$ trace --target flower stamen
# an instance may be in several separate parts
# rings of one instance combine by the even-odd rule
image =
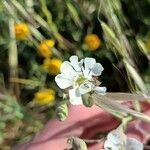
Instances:
[[[78,78],[76,78],[74,83],[76,83],[74,84],[80,86],[82,84],[86,81],[88,80],[83,76],[85,75],[81,74],[76,77]]]

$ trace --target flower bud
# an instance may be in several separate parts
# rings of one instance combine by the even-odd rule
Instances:
[[[92,96],[89,94],[84,94],[82,97],[83,104],[87,107],[92,107],[94,103]]]
[[[67,118],[68,114],[68,107],[66,103],[64,103],[60,104],[57,108],[56,113],[57,118],[61,121],[63,121]]]
[[[72,145],[73,150],[87,150],[87,147],[85,142],[83,142],[85,141],[81,139],[76,137],[70,137],[67,142],[71,145]]]

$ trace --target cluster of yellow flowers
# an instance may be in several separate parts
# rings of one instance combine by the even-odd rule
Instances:
[[[56,94],[54,90],[50,88],[49,89],[45,89],[41,90],[36,93],[35,93],[34,97],[36,104],[41,105],[54,105],[55,101],[55,94]]]
[[[41,56],[45,58],[44,59],[42,66],[49,74],[53,75],[57,75],[60,71],[60,67],[62,63],[63,62],[59,59],[55,58],[50,58],[52,55],[53,54],[52,49],[54,47],[55,43],[55,41],[51,39],[47,39],[49,40],[44,40],[39,44],[38,51]]]
[[[42,66],[49,74],[53,75],[57,75],[60,71],[60,67],[62,63],[63,62],[59,59],[55,58],[52,57],[53,53],[53,49],[55,45],[55,41],[52,39],[48,39],[41,41],[41,42],[38,46],[38,54],[44,58]],[[34,98],[36,103],[40,105],[54,104],[55,100],[55,91],[52,89],[46,89],[42,90],[38,91],[40,92],[35,93],[35,98]],[[27,40],[31,33],[30,32],[30,30],[28,24],[24,23],[18,23],[15,25],[15,29],[16,37],[18,40]],[[85,36],[84,42],[85,44],[89,50],[93,51],[98,49],[101,45],[101,41],[97,35],[95,34],[89,34]]]
[[[54,48],[55,42],[53,39],[49,39],[47,40],[43,40],[39,45],[38,49],[38,53],[43,57],[44,57],[44,60],[42,66],[49,74],[53,75],[57,75],[60,71],[60,67],[62,63],[63,62],[59,59],[55,58],[50,58],[52,55],[53,54],[52,50],[53,46]]]
[[[55,58],[51,58],[51,57],[53,54],[52,48],[53,50],[55,43],[56,42],[52,39],[46,39],[48,40],[43,40],[38,46],[38,54],[44,58],[42,66],[46,71],[52,75],[57,75],[59,73],[62,62],[60,59]],[[45,90],[41,90],[36,93],[35,94],[34,98],[36,103],[39,105],[44,105],[51,104],[51,105],[55,103],[55,91],[52,89],[43,89]],[[27,40],[29,37],[31,33],[29,28],[28,24],[24,23],[16,23],[15,25],[15,29],[16,39],[21,40]]]
[[[60,59],[54,59],[56,58],[51,59],[50,57],[51,57],[53,53],[52,50],[54,48],[55,42],[53,39],[49,39],[45,40],[41,41],[41,42],[38,46],[38,52],[40,56],[44,57],[44,60],[42,65],[44,69],[48,72],[53,75],[57,75],[58,74],[60,70],[60,66],[62,62]],[[30,36],[30,32],[28,24],[24,23],[17,23],[15,26],[15,28],[16,38],[20,40],[25,40]]]

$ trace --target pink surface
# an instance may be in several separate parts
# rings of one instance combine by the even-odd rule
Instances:
[[[119,121],[113,117],[96,106],[91,107],[93,108],[88,108],[84,106],[70,106],[69,115],[69,117],[63,122],[56,120],[49,121],[41,131],[41,132],[36,135],[31,141],[25,144],[16,147],[15,150],[52,150],[50,149],[57,150],[62,150],[68,147],[67,140],[68,136],[77,136],[86,139],[92,139],[92,138],[96,133],[100,132],[102,133],[111,130],[115,128],[119,125]],[[148,123],[143,122],[139,120],[134,120],[136,121],[131,122],[128,127],[126,133],[127,131],[128,136],[133,137],[134,137],[142,142],[146,142],[150,136],[150,124]],[[91,145],[87,148],[90,150],[99,150],[103,148],[103,140],[102,142],[92,145]],[[143,110],[145,114],[150,115],[150,104],[143,104]]]

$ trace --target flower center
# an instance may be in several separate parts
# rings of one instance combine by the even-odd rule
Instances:
[[[76,83],[74,84],[80,86],[82,84],[87,80],[84,76],[85,75],[81,74],[76,77],[78,78],[76,78],[74,83]]]

